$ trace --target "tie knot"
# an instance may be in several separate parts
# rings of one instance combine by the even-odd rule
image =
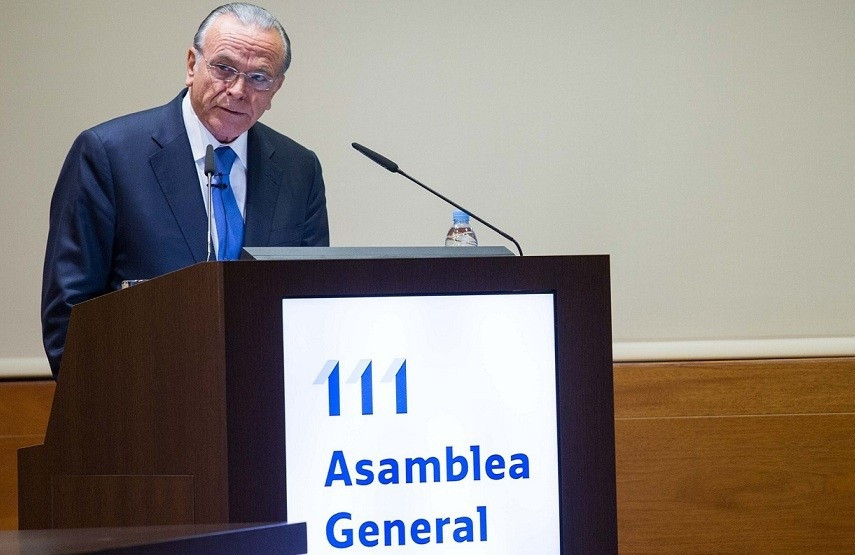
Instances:
[[[227,146],[222,146],[215,149],[215,156],[217,164],[217,169],[218,173],[227,176],[229,175],[237,155],[234,150]]]

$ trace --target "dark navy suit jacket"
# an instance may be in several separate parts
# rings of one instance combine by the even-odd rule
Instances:
[[[180,108],[186,89],[165,106],[114,119],[83,132],[73,144],[60,173],[50,206],[50,225],[44,267],[42,297],[43,340],[53,374],[57,375],[72,305],[119,288],[123,280],[152,278],[207,259],[207,220],[204,200]],[[314,153],[258,122],[248,132],[247,190],[245,208],[245,246],[329,246],[329,236],[324,184],[320,164]]]

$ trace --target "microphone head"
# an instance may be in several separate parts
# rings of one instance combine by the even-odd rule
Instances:
[[[212,145],[208,143],[206,150],[204,161],[204,174],[208,176],[212,176],[216,171],[216,165],[214,155],[214,149]]]
[[[377,153],[357,143],[352,143],[353,148],[354,148],[361,153],[376,163],[387,169],[389,172],[398,173],[398,165],[392,161]]]

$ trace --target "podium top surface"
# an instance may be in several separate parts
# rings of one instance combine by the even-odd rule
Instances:
[[[104,528],[81,528],[0,532],[0,553],[50,554],[113,553],[149,555],[183,553],[190,555],[213,555],[239,552],[250,553],[278,553],[284,555],[306,554],[306,523],[289,524],[285,522],[264,524],[222,524],[176,525]]]
[[[504,256],[515,256],[507,248],[499,246],[483,247],[244,247],[241,254],[241,260],[311,260],[370,259],[409,258],[489,257]]]

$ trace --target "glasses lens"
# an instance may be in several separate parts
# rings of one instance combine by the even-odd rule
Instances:
[[[248,73],[245,77],[248,84],[257,91],[265,91],[271,88],[273,81],[271,78],[264,74],[260,73]]]
[[[228,66],[220,64],[208,64],[212,74],[216,79],[228,82],[233,81],[237,76],[239,74],[237,70]]]

